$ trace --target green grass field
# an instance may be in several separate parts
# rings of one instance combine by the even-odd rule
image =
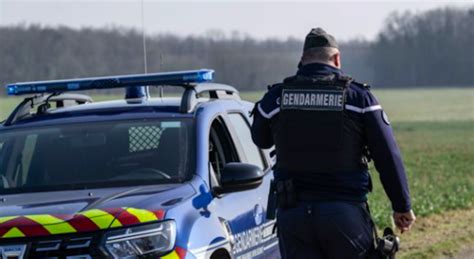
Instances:
[[[449,209],[468,208],[474,205],[474,172],[473,168],[474,150],[474,121],[451,121],[449,122],[393,122],[393,127],[402,153],[410,184],[413,207],[418,216],[426,216],[433,213],[439,213]],[[374,179],[374,193],[370,195],[370,203],[373,208],[374,216],[379,226],[388,226],[390,216],[390,204],[384,193],[376,172],[373,168],[372,175]]]
[[[405,162],[411,189],[414,209],[419,216],[425,216],[447,210],[470,207],[474,206],[474,89],[448,89],[383,90],[375,90],[374,92],[390,117]],[[379,226],[385,226],[390,224],[390,205],[383,191],[376,171],[372,168],[371,172],[374,180],[374,192],[369,196],[374,216]],[[21,99],[15,98],[1,98],[0,103],[0,119],[5,118],[8,114]],[[241,94],[243,99],[255,101],[261,97],[262,93],[252,92],[245,92]],[[103,96],[94,96],[94,100],[103,100],[117,97]]]

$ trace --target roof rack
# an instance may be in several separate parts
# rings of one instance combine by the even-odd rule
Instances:
[[[181,101],[179,111],[183,113],[189,113],[196,107],[202,94],[208,92],[210,99],[240,99],[238,91],[232,86],[221,84],[209,83],[213,78],[214,70],[202,69],[198,70],[148,74],[103,77],[78,79],[30,82],[11,84],[6,86],[9,95],[42,94],[31,97],[25,98],[14,110],[3,125],[8,126],[30,115],[33,108],[37,107],[36,115],[46,114],[51,107],[50,103],[55,102],[57,107],[64,107],[64,101],[74,101],[78,104],[91,103],[92,99],[86,95],[72,94],[66,94],[62,92],[97,89],[126,88],[145,86],[175,86],[185,88]]]
[[[200,95],[204,93],[209,93],[209,97],[212,99],[240,99],[238,90],[231,86],[223,84],[211,83],[202,83],[192,86],[188,86],[183,94],[181,101],[180,112],[185,113],[191,112],[197,104],[199,100]]]
[[[31,110],[37,107],[37,115],[45,114],[50,107],[52,102],[56,105],[57,108],[61,107],[65,107],[65,101],[73,101],[78,105],[93,102],[92,98],[86,95],[78,94],[66,94],[55,93],[47,95],[41,95],[25,98],[13,111],[3,124],[5,126],[9,126],[31,114]]]

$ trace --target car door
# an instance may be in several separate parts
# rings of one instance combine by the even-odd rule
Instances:
[[[250,129],[250,120],[243,112],[236,111],[234,112],[229,112],[225,118],[228,125],[234,142],[242,162],[252,164],[260,167],[265,173],[263,181],[259,187],[252,191],[248,198],[254,202],[254,213],[255,220],[261,220],[261,224],[257,224],[257,228],[251,238],[258,240],[255,245],[254,253],[252,254],[252,258],[279,258],[278,240],[274,232],[275,220],[268,220],[266,216],[268,197],[271,182],[273,178],[273,174],[271,168],[271,163],[260,149],[252,141]]]
[[[266,222],[265,215],[265,211],[270,179],[266,176],[264,182],[258,188],[250,190],[217,195],[212,204],[211,208],[218,216],[227,229],[231,246],[233,258],[266,258],[266,252],[265,248],[274,250],[277,246],[275,238],[271,232],[272,226]],[[210,179],[211,185],[218,185],[222,170],[226,163],[233,162],[248,162],[237,134],[231,119],[226,116],[220,116],[213,121],[211,128],[209,144],[210,172]],[[259,165],[266,168],[266,163],[262,157]],[[274,256],[270,258],[279,258]],[[266,230],[267,236],[264,235]]]

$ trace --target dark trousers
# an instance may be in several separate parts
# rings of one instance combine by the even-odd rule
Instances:
[[[346,259],[355,258],[367,258],[370,252],[373,248],[373,237],[372,226],[369,215],[364,204],[345,202],[300,202],[297,207],[284,210],[279,210],[277,220],[280,249],[283,259],[329,258],[334,259],[342,258]]]

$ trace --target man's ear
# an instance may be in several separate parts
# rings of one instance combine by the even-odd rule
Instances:
[[[341,63],[340,53],[337,53],[333,55],[333,60],[335,67],[339,68],[340,69],[342,64]]]

